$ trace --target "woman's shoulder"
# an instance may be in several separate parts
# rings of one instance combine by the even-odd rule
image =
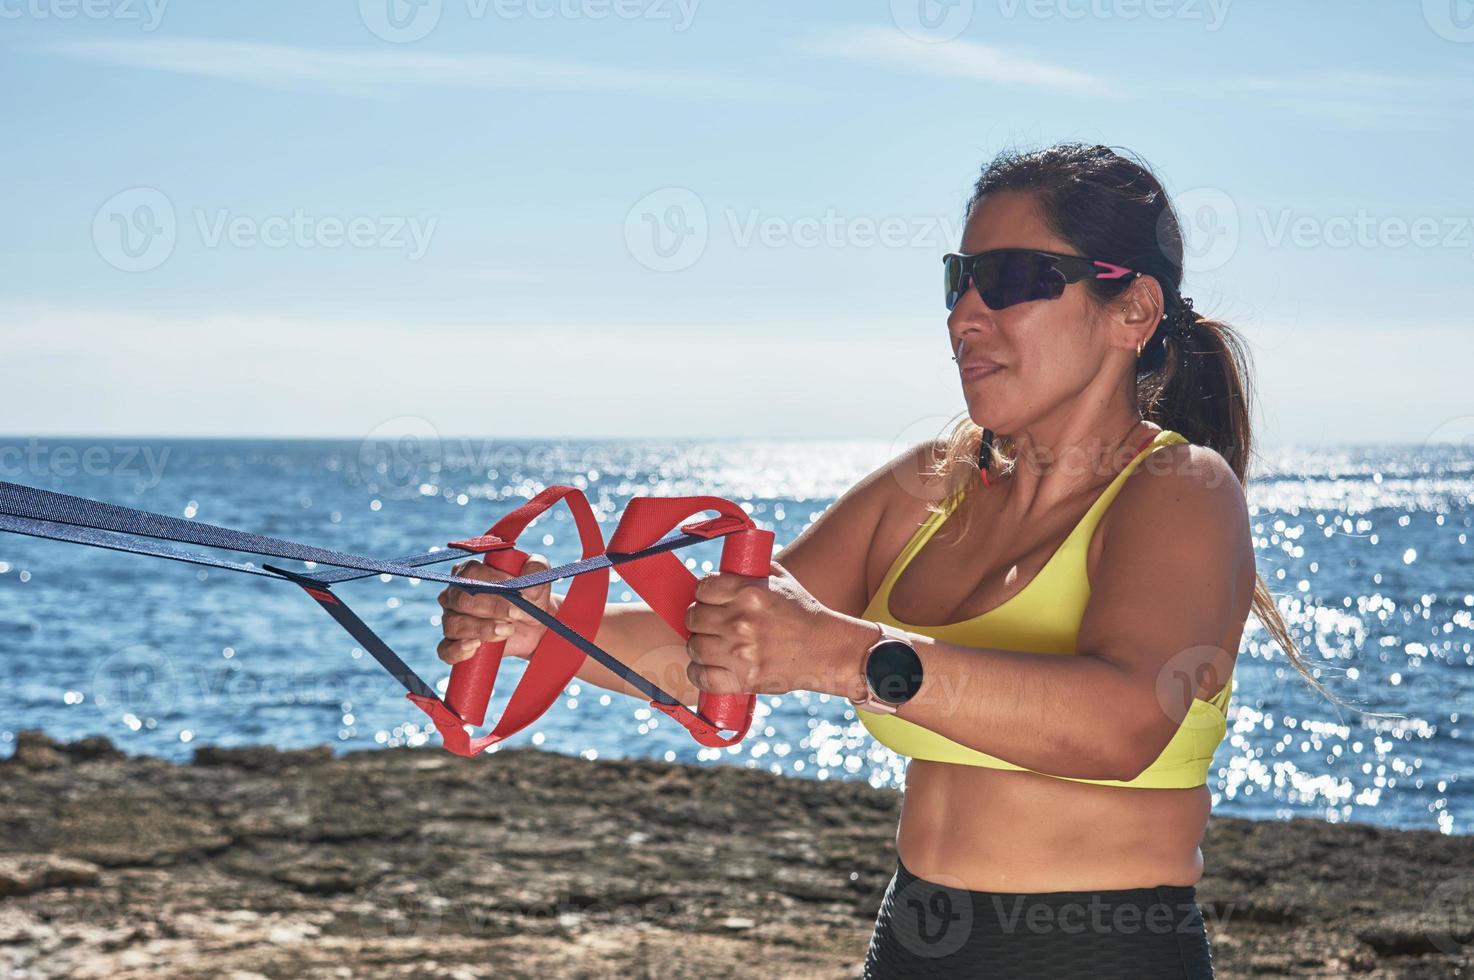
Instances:
[[[898,447],[890,458],[881,464],[861,480],[861,484],[872,486],[885,501],[887,511],[925,503],[941,503],[947,495],[947,476],[942,467],[945,460],[946,446],[942,439],[936,438]]]
[[[1139,494],[1214,494],[1229,498],[1244,496],[1243,486],[1229,461],[1220,453],[1211,447],[1190,442],[1176,432],[1172,432],[1173,439],[1164,442],[1159,435],[1159,446],[1144,457],[1132,475],[1142,478],[1126,481]]]
[[[948,446],[945,440],[937,438],[919,442],[893,460],[892,473],[896,500],[902,508],[929,510],[953,502],[965,489],[966,481],[959,478],[954,468],[967,465],[963,461],[947,459]]]
[[[1213,448],[1183,440],[1161,445],[1143,459],[1123,485],[1121,491],[1103,519],[1102,537],[1109,537],[1109,528],[1149,530],[1151,536],[1200,535],[1207,529],[1248,533],[1248,507],[1245,490],[1229,460]]]
[[[944,440],[936,437],[904,448],[871,476],[876,479],[876,491],[882,496],[882,513],[875,537],[882,551],[896,550],[929,516],[955,502],[959,494],[948,489],[958,483],[944,468],[947,447]]]

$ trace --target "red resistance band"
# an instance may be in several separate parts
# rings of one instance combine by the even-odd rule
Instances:
[[[525,728],[548,711],[589,655],[652,697],[650,706],[681,723],[702,746],[723,747],[740,741],[750,728],[756,696],[701,694],[695,712],[593,644],[608,600],[611,565],[618,564],[623,580],[685,640],[691,635],[684,623],[686,609],[693,603],[698,578],[668,549],[633,558],[621,557],[650,548],[681,521],[705,510],[716,510],[722,516],[680,526],[691,539],[671,543],[676,546],[723,537],[721,571],[757,577],[769,575],[774,533],[757,528],[741,506],[720,497],[635,498],[628,503],[606,551],[598,523],[583,492],[573,487],[554,484],[503,517],[481,537],[449,543],[452,548],[483,556],[484,563],[517,578],[530,554],[514,546],[525,527],[560,499],[566,501],[573,515],[582,545],[582,561],[549,570],[521,588],[572,575],[574,580],[555,618],[514,591],[507,598],[549,627],[529,658],[528,666],[492,731],[474,738],[466,728],[483,724],[503,654],[504,640],[483,642],[474,656],[453,666],[445,700],[411,692],[406,696],[428,714],[450,752],[469,757]]]

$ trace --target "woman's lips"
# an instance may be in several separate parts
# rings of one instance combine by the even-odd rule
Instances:
[[[988,376],[1002,369],[1002,365],[989,361],[979,361],[962,365],[959,370],[963,381],[974,381]]]

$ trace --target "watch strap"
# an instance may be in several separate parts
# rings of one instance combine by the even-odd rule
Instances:
[[[861,676],[865,683],[866,695],[863,700],[848,699],[851,705],[858,710],[879,714],[895,714],[900,706],[880,699],[870,686],[868,675],[868,663],[871,655],[878,645],[891,641],[897,641],[912,645],[906,634],[887,623],[877,621],[872,624],[878,627],[879,635],[875,642],[869,647],[861,661]]]

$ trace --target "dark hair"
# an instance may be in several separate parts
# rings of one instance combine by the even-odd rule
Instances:
[[[1250,362],[1244,341],[1223,321],[1199,315],[1181,293],[1184,264],[1184,243],[1179,219],[1161,182],[1145,163],[1104,146],[1070,142],[1031,152],[1005,151],[984,167],[965,210],[968,217],[985,194],[1018,190],[1031,195],[1049,229],[1081,255],[1116,263],[1157,279],[1163,294],[1166,314],[1139,354],[1136,369],[1137,402],[1143,418],[1181,434],[1191,443],[1212,448],[1228,462],[1241,484],[1246,484],[1252,441],[1250,426]],[[949,497],[977,479],[978,459],[1008,471],[1014,462],[1005,455],[1013,440],[995,447],[992,434],[965,417],[942,440],[942,452],[931,471],[945,480]],[[1330,699],[1344,704],[1317,681],[1299,653],[1263,577],[1256,576],[1252,611],[1305,679]],[[1132,279],[1087,279],[1082,282],[1102,304],[1126,291]]]

